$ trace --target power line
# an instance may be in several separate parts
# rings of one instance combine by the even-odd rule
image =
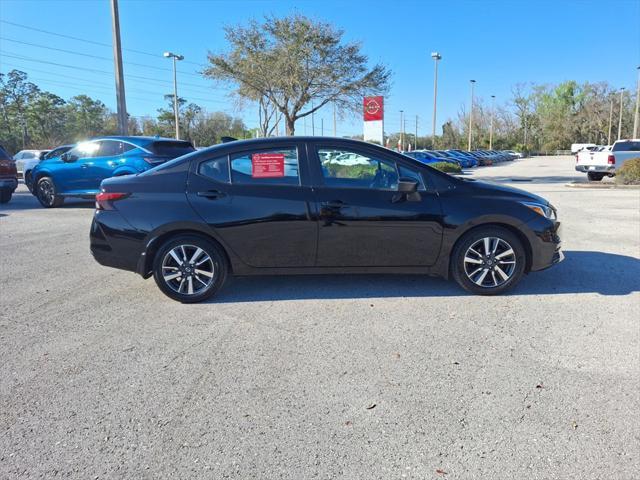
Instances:
[[[60,37],[105,47],[112,48],[111,44],[81,38],[73,36],[50,31],[21,24],[4,20],[0,20],[0,22],[17,27]],[[133,49],[125,48],[123,50],[135,53],[155,57],[153,58],[158,58],[159,54]],[[187,63],[197,65],[205,68],[207,65],[185,60],[184,62]]]
[[[112,75],[110,71],[96,69],[92,68],[82,67],[75,65],[63,64],[40,59],[13,54],[12,52],[6,53],[6,50],[2,55],[11,58],[32,62],[52,65],[79,70],[88,72]],[[172,84],[172,82],[149,77],[128,74],[126,77],[165,84]],[[209,88],[199,85],[183,82],[180,84],[204,90],[203,94],[208,92]]]
[[[51,47],[44,45],[17,40],[6,37],[0,36],[0,40],[26,45],[33,46],[39,48],[67,53],[71,54],[105,61],[112,62],[113,58],[99,56],[60,48]],[[172,72],[172,69],[167,68],[127,61],[128,62],[122,62],[125,64],[158,70]],[[185,72],[179,72],[183,75],[187,75],[202,79],[201,75],[195,73]]]

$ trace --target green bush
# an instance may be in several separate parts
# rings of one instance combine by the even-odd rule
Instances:
[[[628,160],[623,164],[621,168],[616,171],[616,178],[615,176],[616,183],[627,185],[640,185],[640,158],[634,158]]]
[[[443,172],[448,173],[461,173],[462,170],[459,164],[446,162],[438,162],[429,164],[429,166]]]

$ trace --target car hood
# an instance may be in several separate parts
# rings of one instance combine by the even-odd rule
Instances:
[[[549,205],[548,201],[542,197],[529,192],[502,184],[489,181],[483,181],[472,179],[461,179],[464,183],[478,193],[494,196],[508,197],[520,201],[528,201],[540,203],[544,205]]]

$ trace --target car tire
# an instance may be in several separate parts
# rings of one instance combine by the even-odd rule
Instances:
[[[29,191],[29,192],[33,193],[33,188],[31,171],[27,172],[26,172],[24,176],[24,182],[27,187]]]
[[[7,203],[11,200],[13,191],[9,189],[4,189],[0,190],[0,204],[4,204]]]
[[[527,259],[525,249],[517,236],[505,228],[494,226],[478,227],[467,233],[456,243],[451,256],[451,273],[456,282],[463,288],[472,293],[482,295],[495,295],[503,293],[518,283],[524,273]]]
[[[43,177],[38,180],[36,187],[36,196],[41,205],[46,208],[53,208],[61,206],[65,198],[57,194],[57,190],[53,181],[50,177]]]
[[[225,283],[229,268],[227,258],[221,248],[215,243],[202,237],[194,235],[181,235],[170,239],[161,246],[154,257],[153,268],[153,275],[157,285],[164,294],[173,299],[185,303],[196,303],[213,297]]]
[[[604,178],[605,174],[601,173],[597,173],[589,172],[587,174],[589,182],[590,181],[600,181]]]

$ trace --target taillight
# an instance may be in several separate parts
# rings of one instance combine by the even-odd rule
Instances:
[[[613,155],[608,155],[608,158],[607,163],[610,165],[615,165],[615,156]]]
[[[96,195],[96,210],[112,210],[113,208],[112,202],[123,199],[129,196],[131,194],[127,193],[105,192],[101,192]]]

